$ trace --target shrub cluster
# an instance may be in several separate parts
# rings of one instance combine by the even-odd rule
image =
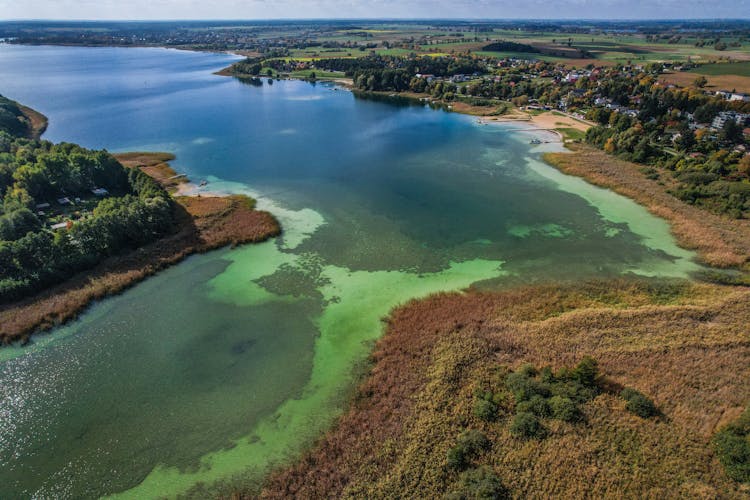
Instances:
[[[541,439],[547,435],[544,419],[553,419],[571,423],[579,422],[584,417],[580,406],[595,397],[601,392],[601,377],[597,363],[593,358],[586,356],[573,368],[566,367],[554,372],[549,366],[539,370],[531,365],[524,365],[514,372],[503,375],[503,388],[492,390],[483,389],[475,392],[473,411],[474,416],[486,422],[496,421],[504,410],[508,410],[513,415],[509,429],[513,435],[526,439]],[[625,388],[620,395],[626,402],[626,409],[643,418],[647,418],[658,415],[659,411],[651,400],[641,393],[633,389]]]
[[[579,406],[600,393],[598,365],[591,357],[586,357],[572,369],[564,368],[555,373],[547,366],[539,372],[533,366],[525,365],[515,372],[506,376],[505,386],[514,396],[516,413],[510,427],[511,433],[522,438],[543,438],[547,432],[541,419],[551,418],[573,423],[580,420],[583,416]]]

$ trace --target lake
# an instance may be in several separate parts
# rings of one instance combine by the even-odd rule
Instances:
[[[279,80],[252,85],[212,74],[236,60],[236,56],[161,49],[30,47],[0,45],[0,93],[45,113],[51,121],[44,138],[112,150],[170,151],[178,155],[174,167],[213,191],[248,193],[279,218],[285,234],[270,242],[194,256],[114,298],[95,303],[79,320],[35,338],[31,345],[0,348],[0,498],[36,497],[91,498],[113,495],[136,499],[183,494],[202,496],[254,485],[270,467],[289,460],[322,434],[343,408],[392,307],[415,297],[472,286],[495,289],[520,284],[628,275],[686,277],[698,268],[691,253],[677,247],[666,223],[627,199],[558,172],[541,161],[541,153],[560,146],[529,144],[534,136],[513,125],[480,125],[473,118],[417,105],[363,99],[329,84]]]

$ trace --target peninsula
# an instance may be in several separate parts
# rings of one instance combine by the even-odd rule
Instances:
[[[107,233],[103,207],[117,199],[109,194],[128,189],[113,184],[103,187],[107,176],[120,176],[143,193],[161,201],[165,205],[159,215],[162,226],[144,239],[136,240],[113,236],[108,251],[90,250],[96,257],[88,257],[79,264],[67,257],[66,269],[78,269],[73,273],[55,271],[42,280],[45,286],[35,287],[27,277],[13,283],[13,272],[4,278],[0,307],[0,342],[28,341],[32,333],[50,329],[74,318],[93,301],[118,293],[151,275],[193,254],[232,245],[263,241],[280,234],[280,226],[271,214],[255,209],[255,200],[242,195],[169,196],[166,191],[175,192],[177,184],[189,181],[178,174],[167,163],[175,157],[166,153],[124,153],[113,155],[103,152],[90,152],[74,146],[74,150],[64,149],[64,154],[79,153],[96,156],[102,167],[97,181],[89,180],[90,185],[79,188],[74,185],[50,195],[56,201],[48,202],[39,195],[47,190],[44,176],[52,174],[45,169],[44,152],[37,156],[38,176],[34,184],[7,184],[2,187],[6,199],[2,216],[3,232],[2,253],[9,262],[16,262],[18,276],[22,276],[26,240],[32,238],[30,251],[43,252],[45,244],[57,248],[71,230],[77,232],[73,239],[87,238],[82,228],[89,224],[91,231]],[[49,142],[37,140],[47,124],[42,114],[5,99],[5,106],[17,113],[17,127],[7,127],[3,132],[7,149],[15,151],[21,148],[57,148]],[[55,268],[55,262],[43,263],[41,255],[36,265]],[[10,131],[33,139],[12,138]],[[93,190],[94,196],[83,197],[83,191]],[[10,192],[21,201],[14,205]],[[114,212],[115,219],[128,216]],[[33,199],[29,193],[39,193]]]

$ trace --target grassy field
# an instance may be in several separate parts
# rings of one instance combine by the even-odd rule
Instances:
[[[750,77],[750,62],[741,62],[737,63],[719,63],[702,65],[692,71],[699,74],[714,76],[734,75],[746,77]]]
[[[344,72],[334,72],[318,70],[301,70],[290,73],[290,76],[294,78],[310,78],[313,73],[315,74],[316,78],[320,79],[333,78],[345,78]]]
[[[685,61],[706,62],[732,60],[741,62],[735,65],[723,63],[702,67],[695,72],[716,77],[725,76],[750,77],[750,43],[744,38],[733,35],[722,36],[721,41],[729,45],[724,51],[717,50],[709,43],[714,37],[706,35],[706,40],[700,40],[694,36],[681,35],[670,42],[664,39],[648,38],[643,34],[608,33],[600,32],[591,34],[497,29],[481,32],[462,30],[457,26],[394,23],[371,25],[364,23],[355,28],[327,29],[309,36],[316,41],[361,44],[375,44],[375,47],[360,50],[356,48],[325,48],[321,46],[290,50],[288,58],[303,61],[328,58],[365,56],[371,52],[383,55],[406,56],[411,54],[435,56],[443,56],[470,53],[480,57],[534,59],[562,63],[570,67],[584,67],[590,64],[609,65],[628,63],[646,63],[654,61]],[[539,49],[540,53],[482,51],[483,47],[492,42],[504,40],[533,45]],[[300,34],[283,27],[263,29],[262,36],[269,39],[282,39]],[[746,83],[740,82],[739,88],[746,88]],[[695,46],[698,42],[707,44],[701,47]],[[725,83],[719,80],[717,86]]]
[[[666,82],[687,87],[691,86],[695,80],[701,76],[706,76],[707,82],[706,90],[734,90],[738,92],[750,93],[750,76],[742,76],[731,74],[707,75],[696,71],[666,73],[660,76],[660,80]],[[731,66],[740,66],[740,64],[734,64]]]
[[[510,58],[514,58],[528,60],[532,59],[556,62],[564,62],[565,58],[556,56],[552,56],[539,53],[513,52],[509,51],[497,52],[499,51],[480,51],[473,52],[477,55],[483,57],[490,57],[498,59]]]
[[[574,128],[563,127],[555,129],[562,133],[565,140],[582,140],[585,136],[585,132]]]
[[[727,477],[709,443],[718,429],[738,416],[750,399],[750,340],[745,326],[750,319],[750,290],[673,282],[590,283],[572,288],[550,285],[500,293],[442,294],[398,308],[386,322],[387,332],[376,348],[373,367],[348,412],[339,423],[299,464],[274,476],[262,496],[266,498],[439,498],[458,487],[465,477],[451,463],[449,451],[467,429],[484,435],[488,441],[465,464],[469,471],[484,467],[496,476],[513,498],[605,498],[742,498],[748,494],[747,488]],[[582,421],[575,423],[553,421],[547,424],[547,437],[523,440],[511,432],[512,415],[504,410],[515,402],[500,400],[497,420],[487,421],[476,414],[476,394],[501,385],[505,373],[526,363],[558,369],[578,363],[587,354],[598,360],[607,389],[582,406]],[[618,395],[622,387],[633,387],[654,401],[662,416],[645,419],[631,413]]]

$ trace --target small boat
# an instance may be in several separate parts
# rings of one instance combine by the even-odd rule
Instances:
[[[206,186],[209,183],[205,180],[202,180],[200,183],[200,187]]]
[[[532,139],[530,142],[530,144],[541,144],[542,142],[541,140],[537,139]]]

